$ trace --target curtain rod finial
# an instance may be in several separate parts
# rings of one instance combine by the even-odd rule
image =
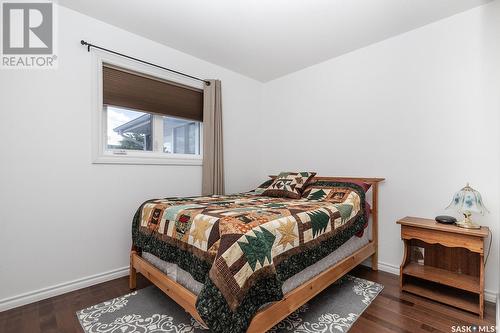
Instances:
[[[87,48],[87,51],[90,52],[91,44],[85,41],[86,40],[81,40],[81,45],[85,46],[86,44]]]

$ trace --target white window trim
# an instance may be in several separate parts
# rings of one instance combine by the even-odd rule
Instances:
[[[103,64],[108,64],[185,85],[199,89],[203,89],[203,82],[199,83],[174,73],[170,73],[162,70],[124,58],[110,54],[100,50],[94,49],[92,52],[92,66],[94,73],[92,80],[92,134],[92,163],[99,164],[129,164],[162,165],[193,165],[197,166],[202,165],[203,150],[202,152],[203,125],[200,126],[200,155],[182,154],[171,154],[155,151],[123,151],[127,154],[122,156],[119,152],[105,149],[106,143],[106,122],[103,110],[103,97],[102,70]],[[160,144],[157,140],[153,140],[154,150]],[[153,133],[158,131],[158,128],[153,128]],[[154,127],[157,122],[153,122]]]

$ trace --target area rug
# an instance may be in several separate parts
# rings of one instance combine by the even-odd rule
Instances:
[[[131,332],[152,333],[168,332],[177,333],[209,333],[178,305],[154,286],[151,286],[90,307],[77,312],[77,316],[83,329],[87,333],[127,333]],[[275,333],[292,332],[308,333],[317,332],[347,332],[356,320],[382,290],[383,286],[377,283],[348,275],[339,282],[326,289],[273,328],[269,332]]]

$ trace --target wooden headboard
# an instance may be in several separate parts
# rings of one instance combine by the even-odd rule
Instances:
[[[337,181],[342,182],[354,181],[367,183],[371,185],[372,196],[371,209],[371,218],[372,223],[371,227],[372,231],[372,241],[374,245],[375,249],[375,253],[371,258],[371,264],[373,269],[378,270],[378,197],[379,183],[383,182],[386,178],[359,177],[321,177],[315,176],[312,180],[321,181],[329,181],[333,182]],[[269,177],[273,179],[276,178],[276,175],[270,175]]]

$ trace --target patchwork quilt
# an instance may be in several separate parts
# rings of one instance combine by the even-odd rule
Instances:
[[[225,196],[170,198],[151,200],[143,204],[135,214],[132,233],[134,245],[167,261],[176,263],[204,285],[196,303],[197,311],[213,332],[244,332],[253,316],[262,305],[282,298],[282,282],[331,253],[355,234],[363,229],[366,223],[364,191],[357,184],[323,182],[334,187],[335,195],[329,195],[330,200],[316,200],[317,196],[299,199],[269,197],[253,192]]]

